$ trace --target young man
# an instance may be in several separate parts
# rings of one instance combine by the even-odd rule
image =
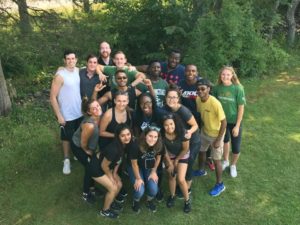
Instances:
[[[99,54],[100,54],[98,58],[98,62],[100,65],[113,66],[114,64],[110,56],[111,54],[111,49],[109,43],[108,43],[104,41],[100,43],[99,48]]]
[[[161,77],[169,83],[172,83],[177,84],[182,80],[184,79],[185,69],[185,67],[184,66],[180,64],[181,57],[181,53],[180,52],[176,50],[172,50],[169,55],[168,60],[167,62],[161,62]]]
[[[221,162],[223,151],[223,143],[226,126],[227,124],[224,111],[220,102],[214,97],[210,95],[210,81],[202,79],[197,82],[197,88],[198,96],[196,100],[197,111],[200,112],[203,125],[200,136],[201,142],[200,155],[199,159],[200,169],[204,171],[204,167],[206,159],[206,152],[211,145],[212,150],[211,154],[215,165],[216,179],[216,184],[213,188],[209,193],[212,196],[217,196],[221,194],[225,189],[224,183],[222,181],[222,166]]]
[[[63,173],[67,175],[71,173],[69,156],[70,152],[70,142],[73,134],[79,126],[82,119],[81,107],[80,84],[79,69],[76,67],[77,59],[74,51],[65,51],[64,55],[64,59],[65,67],[57,71],[55,76],[52,82],[50,94],[50,100],[52,107],[61,129],[61,137],[64,155],[64,160]]]
[[[144,79],[146,75],[135,70],[135,68],[133,69],[127,66],[126,67],[127,60],[125,55],[122,51],[118,51],[114,56],[113,61],[115,64],[115,66],[108,66],[98,65],[97,68],[97,73],[102,75],[103,73],[109,77],[109,84],[111,88],[115,88],[117,85],[115,78],[115,74],[117,70],[124,70],[127,76],[128,80],[127,84],[129,85],[130,84],[136,79],[139,77]]]

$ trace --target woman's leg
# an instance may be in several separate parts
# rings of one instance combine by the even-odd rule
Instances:
[[[156,195],[158,191],[158,182],[157,184],[154,180],[150,179],[149,178],[149,177],[151,173],[151,169],[142,169],[143,176],[147,191],[147,200],[152,200]]]
[[[118,192],[118,188],[117,185],[114,184],[107,175],[104,175],[100,177],[93,177],[93,178],[96,182],[100,184],[106,188],[107,192],[105,196],[105,198],[103,208],[104,211],[109,209],[111,204],[113,201]]]
[[[187,201],[189,198],[188,190],[188,186],[186,181],[185,179],[186,173],[188,166],[188,164],[186,163],[178,163],[177,174],[177,181],[180,187],[183,194],[185,200]]]
[[[133,187],[134,191],[133,189],[133,197],[135,201],[139,201],[140,199],[143,195],[145,190],[145,186],[143,185],[142,184],[139,190],[135,190]],[[133,185],[135,184],[135,180],[136,180],[134,175],[133,170],[131,166],[130,165],[127,169],[131,184]],[[141,174],[141,170],[140,172],[139,170],[141,178],[145,181],[145,180],[142,173]]]

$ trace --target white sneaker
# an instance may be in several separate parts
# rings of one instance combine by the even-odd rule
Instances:
[[[67,157],[64,161],[63,172],[63,174],[67,175],[71,173],[71,169],[70,166],[71,168],[70,161]]]
[[[75,161],[79,161],[78,160],[76,156],[73,156],[73,158]]]
[[[230,168],[230,174],[232,178],[233,176],[233,178],[237,177],[237,170],[235,165],[231,165]]]
[[[224,171],[229,165],[229,161],[225,160],[222,162],[222,170]]]

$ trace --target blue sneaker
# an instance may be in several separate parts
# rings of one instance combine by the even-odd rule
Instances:
[[[207,171],[205,170],[194,170],[193,172],[193,176],[197,176],[201,177],[202,176],[206,176],[207,175]]]
[[[226,188],[224,185],[223,181],[222,183],[217,183],[209,193],[210,195],[215,197],[216,196],[220,195]]]

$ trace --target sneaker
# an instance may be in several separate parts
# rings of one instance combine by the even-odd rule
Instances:
[[[206,176],[207,175],[207,171],[205,170],[194,170],[193,172],[193,176],[199,176],[197,177]]]
[[[211,171],[214,171],[215,170],[215,166],[213,162],[209,160],[208,162],[207,160],[207,165]]]
[[[93,196],[98,197],[104,197],[105,193],[101,190],[95,187],[91,187],[90,190],[90,192]]]
[[[154,202],[154,199],[147,201],[146,205],[149,210],[154,213],[156,212],[156,206]]]
[[[229,161],[225,160],[222,162],[222,170],[224,171],[229,165]]]
[[[67,157],[66,159],[64,159],[63,174],[68,175],[71,173],[71,167],[70,169],[71,166],[70,161]]]
[[[183,194],[180,188],[178,187],[180,186],[176,186],[175,194],[178,199],[183,199],[183,197],[184,199]]]
[[[231,165],[230,168],[230,174],[232,178],[233,176],[233,178],[237,177],[237,170],[235,165]]]
[[[184,206],[183,210],[185,213],[189,213],[191,210],[191,202],[189,198],[188,200],[184,202]]]
[[[118,213],[119,212],[123,210],[123,206],[120,204],[114,201],[114,203],[113,201],[110,207],[110,209]]]
[[[82,195],[82,199],[86,202],[90,204],[96,203],[95,202],[95,197],[90,193],[83,193]]]
[[[170,208],[174,206],[175,204],[175,196],[170,195],[167,200],[167,203],[166,204],[168,208]]]
[[[139,212],[140,214],[140,202],[135,200],[133,202],[132,208],[134,212],[138,214]]]
[[[162,201],[164,197],[164,195],[161,189],[159,189],[157,195],[156,194],[156,199],[158,202],[162,202]]]
[[[113,219],[118,218],[118,214],[109,209],[107,210],[102,210],[100,211],[100,215],[105,217],[112,218]]]
[[[127,197],[128,195],[128,193],[126,189],[122,187],[119,194],[123,197]]]
[[[214,197],[219,195],[226,189],[223,183],[223,182],[221,183],[217,183],[209,193],[211,196],[215,196]]]
[[[116,202],[119,203],[124,203],[125,199],[125,197],[124,197],[119,193],[115,199]]]

